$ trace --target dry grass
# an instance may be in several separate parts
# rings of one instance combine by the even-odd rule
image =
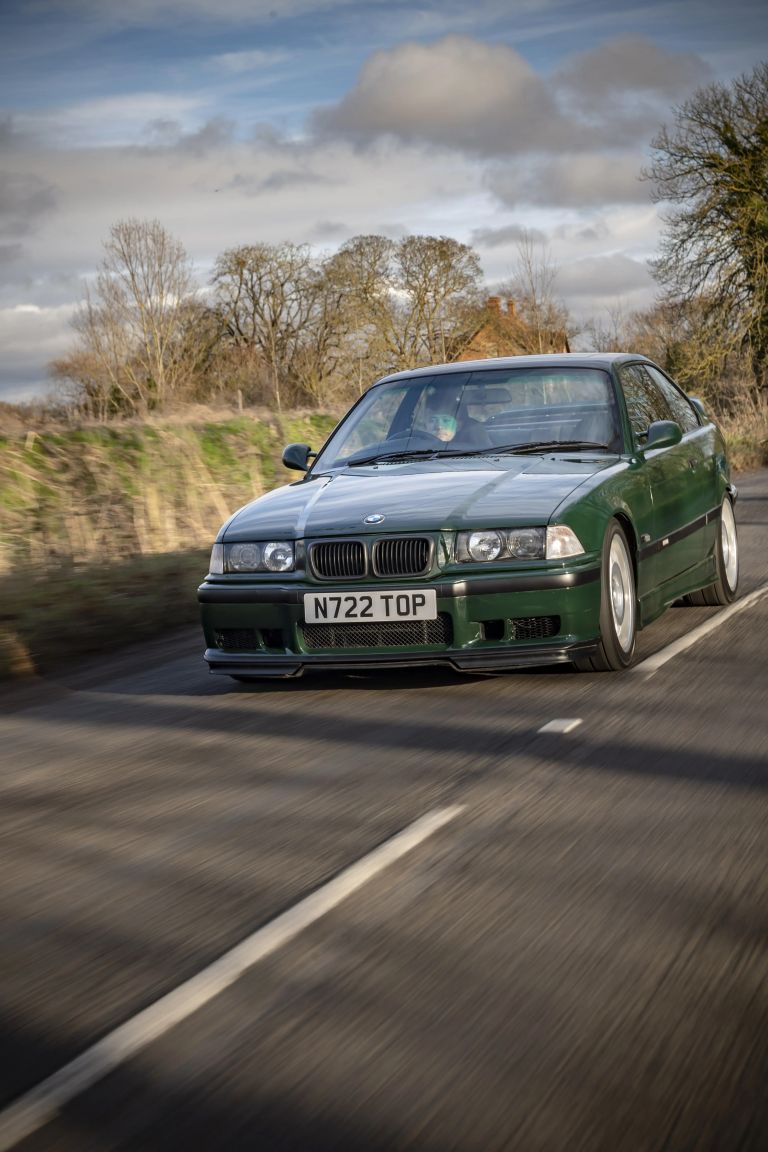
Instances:
[[[219,526],[235,508],[276,485],[296,478],[279,463],[283,444],[303,440],[318,448],[336,421],[336,415],[302,411],[279,417],[267,411],[256,416],[198,410],[185,412],[183,419],[28,431],[0,436],[0,677],[17,677],[47,670],[86,653],[151,636],[198,619],[195,589],[206,571],[209,546]],[[735,472],[768,466],[768,404],[744,393],[721,421]]]
[[[768,465],[768,397],[757,397],[752,393],[745,392],[738,396],[729,412],[719,420],[727,441],[731,465],[734,471],[751,471]]]
[[[18,676],[46,669],[82,653],[113,647],[197,619],[196,587],[206,572],[209,547],[221,523],[238,507],[275,485],[297,478],[280,465],[281,447],[292,440],[311,442],[318,448],[335,422],[333,416],[300,413],[264,420],[230,414],[226,420],[197,423],[95,426],[0,437],[0,676]]]

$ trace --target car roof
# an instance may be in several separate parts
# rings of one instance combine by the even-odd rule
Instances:
[[[609,370],[618,363],[643,361],[653,363],[643,355],[624,352],[586,352],[576,353],[544,354],[482,359],[471,361],[458,361],[446,364],[439,364],[406,370],[386,375],[375,382],[380,383],[429,376],[437,374],[447,375],[472,371],[487,371],[520,368],[551,368],[596,367]]]

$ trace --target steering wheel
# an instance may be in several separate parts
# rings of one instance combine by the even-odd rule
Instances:
[[[384,443],[389,444],[396,441],[408,441],[408,447],[413,447],[418,450],[419,447],[430,448],[443,446],[445,442],[438,437],[424,430],[417,430],[413,431],[407,430],[395,434],[388,437]],[[397,450],[397,446],[393,450]]]

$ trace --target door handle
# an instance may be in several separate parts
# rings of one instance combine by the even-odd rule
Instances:
[[[691,470],[696,470],[699,461],[695,458],[688,458],[688,465]]]

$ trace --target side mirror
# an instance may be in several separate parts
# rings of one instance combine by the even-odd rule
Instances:
[[[282,463],[287,468],[304,472],[308,471],[310,456],[317,455],[311,451],[310,446],[302,443],[295,443],[285,447],[282,456]]]
[[[648,429],[647,438],[643,446],[645,451],[673,446],[682,440],[682,428],[674,421],[662,420],[651,423]]]

